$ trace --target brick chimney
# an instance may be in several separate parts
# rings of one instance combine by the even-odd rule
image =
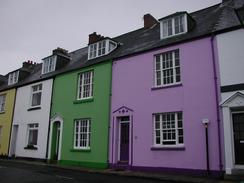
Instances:
[[[89,34],[89,42],[88,43],[89,45],[97,42],[105,38],[104,37],[104,36],[99,35],[95,32],[91,33],[93,34]]]
[[[22,68],[30,69],[36,65],[37,63],[29,60],[24,62],[23,61]]]
[[[57,48],[53,50],[53,54],[55,55],[56,54],[61,54],[67,56],[68,56],[68,50],[58,47]]]
[[[146,14],[143,16],[144,22],[144,28],[149,28],[158,23],[158,21],[150,14]]]

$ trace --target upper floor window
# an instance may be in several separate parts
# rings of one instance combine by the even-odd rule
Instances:
[[[5,105],[6,99],[6,95],[0,95],[0,113],[5,111]]]
[[[15,72],[10,73],[8,79],[8,85],[10,85],[14,84],[18,82],[19,75],[19,71],[15,71]]]
[[[174,112],[170,113],[154,114],[154,146],[177,146],[182,145],[184,144],[183,133],[183,129],[182,112]]]
[[[179,50],[173,50],[175,51],[171,51],[156,55],[155,58],[155,79],[154,84],[157,88],[159,86],[163,86],[170,85],[180,83],[181,79],[180,65]]]
[[[169,37],[180,34],[187,32],[187,18],[186,14],[182,14],[171,18],[161,20],[160,27],[161,25],[161,39]]]
[[[78,88],[78,94],[77,99],[82,99],[91,98],[93,95],[93,71],[88,71],[84,72],[79,75]]]
[[[56,65],[56,56],[53,56],[43,59],[42,72],[42,74],[45,74],[50,72],[55,71]]]
[[[42,84],[37,84],[39,85],[35,85],[31,87],[31,93],[32,91],[31,96],[31,107],[36,107],[41,105],[41,101],[42,89]]]
[[[91,59],[99,57],[105,55],[109,53],[115,49],[117,45],[114,41],[107,39],[105,39],[96,43],[90,44],[88,48],[88,59]]]
[[[90,144],[91,128],[91,120],[89,119],[80,119],[75,121],[74,136],[74,148],[77,149],[88,149],[90,148]]]

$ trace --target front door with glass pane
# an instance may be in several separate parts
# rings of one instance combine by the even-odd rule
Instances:
[[[127,164],[129,160],[129,129],[130,125],[129,121],[129,117],[128,116],[126,117],[121,117],[120,120],[120,137],[119,150],[120,148],[119,161],[121,163],[125,163]]]
[[[235,164],[237,164],[244,165],[244,112],[240,113],[233,113],[233,131],[234,139],[235,157]]]

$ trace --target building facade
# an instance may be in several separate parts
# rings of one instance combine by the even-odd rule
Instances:
[[[55,78],[53,92],[51,116],[49,151],[49,160],[57,160],[61,164],[98,168],[106,168],[108,159],[108,133],[110,104],[111,74],[112,62],[109,60],[96,65],[82,68],[74,71],[59,75]]]
[[[10,137],[11,127],[12,123],[14,106],[15,102],[15,95],[16,91],[15,89],[12,89],[8,90],[0,92],[0,155],[8,156]]]
[[[52,88],[53,79],[50,79],[39,82],[34,83],[24,86],[18,87],[16,94],[16,99],[14,113],[12,129],[11,144],[9,155],[11,156],[29,158],[42,159],[46,159],[47,151],[48,132],[51,100]]]
[[[243,51],[244,41],[244,29],[239,29],[237,30],[221,34],[217,36],[217,43],[219,66],[221,95],[220,100],[220,105],[222,109],[223,119],[223,126],[224,144],[223,151],[225,154],[225,170],[227,174],[231,174],[240,169],[244,169],[244,160],[243,156],[244,152],[244,74],[243,70],[244,66],[244,55]]]
[[[115,61],[113,65],[112,94],[110,131],[110,162],[112,167],[121,166],[126,165],[133,169],[164,170],[195,171],[203,172],[207,170],[207,161],[209,161],[209,171],[217,173],[221,171],[219,164],[219,158],[220,146],[218,140],[218,128],[216,110],[214,74],[211,41],[210,37],[164,48]],[[208,128],[209,150],[208,149],[209,160],[206,159],[206,145],[205,126],[202,122],[209,122]]]

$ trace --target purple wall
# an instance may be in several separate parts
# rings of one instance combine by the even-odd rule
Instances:
[[[117,117],[126,114],[116,110],[123,106],[125,106],[133,110],[128,112],[133,118],[133,129],[131,124],[130,159],[129,164],[133,166],[150,167],[155,167],[206,170],[205,130],[201,122],[204,117],[210,120],[209,132],[210,164],[210,170],[219,170],[218,157],[218,139],[216,107],[214,88],[214,79],[210,39],[205,39],[199,40],[146,53],[116,61],[113,64],[112,89],[112,94],[110,144],[110,163],[116,164],[118,159],[118,124]],[[168,112],[173,112],[175,111],[183,111],[183,117],[184,139],[185,150],[151,150],[153,143],[153,113]],[[181,78],[182,86],[152,90],[154,78],[154,55],[160,53],[176,49],[180,49]]]

